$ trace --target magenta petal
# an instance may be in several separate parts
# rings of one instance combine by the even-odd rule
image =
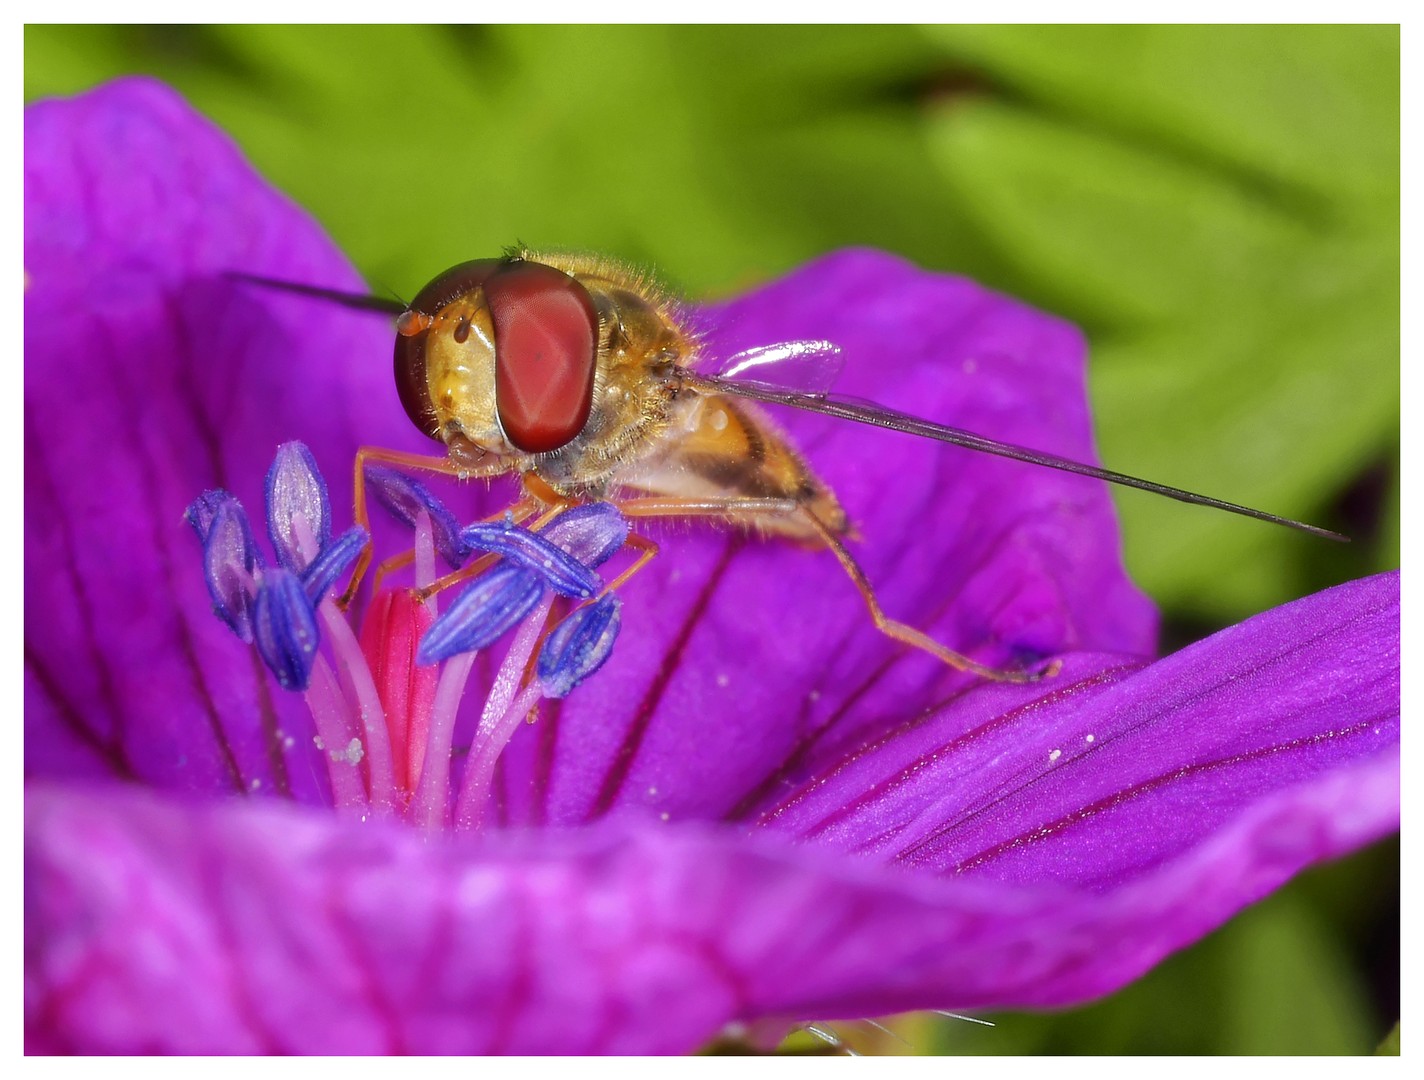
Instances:
[[[1095,692],[1064,686],[1043,709],[1006,714],[1025,751],[989,781],[958,780],[975,797],[1012,775],[961,829],[979,849],[992,836],[1003,850],[964,874],[929,873],[928,861],[846,854],[835,835],[793,846],[770,832],[623,820],[569,832],[509,833],[478,841],[426,838],[401,826],[355,825],[317,812],[235,802],[186,808],[128,788],[106,791],[36,786],[27,797],[27,1031],[34,1046],[93,1051],[648,1053],[690,1051],[731,1020],[836,1018],[909,1009],[1071,1004],[1117,988],[1311,863],[1346,852],[1399,826],[1397,574],[1334,589],[1261,616],[1155,666],[1111,679]],[[1104,742],[1053,769],[1040,760],[1041,725],[1055,738],[1067,730],[1058,714],[1080,696]],[[892,821],[942,818],[946,775],[897,785],[878,811]],[[1319,663],[1332,704],[1297,679]],[[1037,799],[1040,830],[1025,832],[1024,801]],[[980,764],[973,740],[944,758]],[[1151,787],[1138,780],[1154,766],[1172,782]],[[1187,684],[1206,692],[1172,701]]]
[[[935,873],[966,873],[1026,883],[1057,882],[1101,890],[1123,886],[1208,837],[1250,801],[1324,776],[1343,765],[1397,750],[1399,736],[1399,575],[1386,574],[1333,589],[1260,615],[1147,667],[1088,655],[1073,658],[1054,682],[1034,687],[982,687],[868,745],[849,747],[818,762],[798,781],[785,776],[777,793],[751,814],[753,820],[806,839]]]
[[[262,479],[278,442],[306,439],[331,475],[345,477],[358,442],[398,443],[407,437],[386,364],[351,364],[351,355],[386,356],[390,332],[380,318],[359,319],[239,286],[221,275],[233,269],[360,288],[348,265],[306,214],[264,183],[228,141],[167,88],[146,80],[124,80],[77,99],[36,104],[25,114],[25,609],[27,760],[42,775],[54,761],[198,791],[310,786],[311,769],[274,759],[263,724],[309,739],[309,726],[290,698],[271,694],[253,658],[210,613],[198,546],[182,512],[202,490],[224,487],[260,513]]]
[[[868,1016],[915,1007],[973,1008],[1077,1002],[1121,985],[1312,862],[1350,849],[1397,827],[1398,746],[1344,765],[1314,784],[1294,784],[1243,804],[1195,847],[1106,892],[910,873],[815,846],[793,847],[704,825],[632,827],[616,823],[578,832],[434,843],[400,826],[352,828],[330,817],[257,803],[183,809],[138,792],[84,794],[41,788],[28,795],[26,1026],[33,1044],[55,1050],[177,1052],[655,1053],[691,1051],[732,1019]]]

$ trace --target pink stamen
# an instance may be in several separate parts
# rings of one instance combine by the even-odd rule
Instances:
[[[372,809],[381,814],[391,814],[395,808],[395,791],[391,744],[384,711],[375,684],[355,636],[343,613],[329,596],[320,603],[319,609],[331,641],[343,689],[358,721],[363,738],[362,747]]]
[[[422,588],[432,583],[436,577],[435,554],[433,530],[429,514],[422,510],[417,517],[415,525],[415,558],[414,569],[416,587]],[[426,602],[433,616],[437,608],[436,598],[433,594]]]
[[[303,568],[315,560],[320,553],[321,546],[309,522],[301,515],[295,515],[292,520],[292,526],[297,552],[301,559]]]
[[[508,707],[498,721],[487,726],[482,723],[468,762],[456,810],[455,827],[461,830],[479,830],[492,786],[495,766],[500,755],[529,712],[542,697],[542,689],[536,681],[524,689]]]
[[[349,708],[330,665],[323,656],[317,655],[305,699],[313,717],[317,732],[318,747],[327,766],[336,809],[364,816],[369,805],[358,762],[352,762],[347,756],[347,748],[356,734],[349,722]]]
[[[415,823],[429,829],[443,828],[447,821],[451,743],[457,712],[471,668],[478,654],[478,650],[456,656],[446,661],[440,676],[430,717],[422,771],[409,817]]]
[[[404,806],[416,790],[423,765],[431,712],[439,676],[439,667],[415,665],[420,639],[433,623],[438,610],[434,597],[419,602],[408,588],[385,588],[374,596],[360,627],[360,645],[382,704],[391,746],[392,765],[398,801]],[[416,586],[421,586],[434,580],[435,572],[433,535],[428,514],[422,512],[416,520],[415,562]]]
[[[522,692],[517,692],[534,648],[540,638],[553,598],[546,598],[521,625],[495,678],[473,742],[455,812],[456,828],[473,829],[479,826],[490,788],[495,763],[524,716],[542,695],[537,680]]]
[[[429,606],[418,601],[408,589],[384,590],[373,598],[361,624],[360,644],[381,702],[391,745],[392,767],[398,791],[408,794],[415,789],[423,762],[429,715],[440,671],[434,667],[419,667],[414,663],[420,639],[433,623],[435,617]]]
[[[416,667],[415,657],[420,638],[438,617],[438,596],[430,595],[416,613],[419,630],[413,637],[409,663],[411,674],[412,695],[411,703],[409,790],[414,791],[417,787],[423,766],[431,716],[438,684],[438,667]],[[431,584],[437,577],[433,531],[430,516],[423,511],[417,517],[415,529],[415,584],[419,589]]]

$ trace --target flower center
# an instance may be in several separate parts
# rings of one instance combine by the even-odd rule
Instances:
[[[283,689],[304,694],[337,811],[361,817],[398,817],[425,828],[480,829],[499,756],[525,717],[533,718],[541,699],[564,697],[601,666],[611,652],[620,624],[620,601],[604,587],[595,569],[619,551],[627,538],[627,524],[612,503],[595,503],[546,514],[539,529],[526,528],[509,517],[462,526],[426,487],[391,468],[368,466],[367,493],[413,531],[413,550],[384,563],[359,626],[337,600],[334,589],[371,543],[359,524],[333,540],[328,492],[309,450],[298,442],[281,446],[266,481],[266,522],[277,561],[266,563],[241,504],[225,491],[207,491],[190,506],[186,515],[202,542],[205,574],[217,616],[255,649]],[[510,643],[481,708],[469,748],[452,745],[476,655],[508,636]],[[413,565],[414,585],[386,586],[384,570]],[[442,586],[462,586],[442,615]],[[452,569],[444,578],[436,574],[441,560]]]

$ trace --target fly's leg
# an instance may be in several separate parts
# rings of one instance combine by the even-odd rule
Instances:
[[[412,590],[422,602],[430,596],[475,575],[492,564],[495,556],[484,556],[479,562],[478,570],[473,565],[462,567],[422,588]],[[374,579],[373,592],[379,592],[381,583],[385,575],[413,563],[416,551],[412,548],[400,554],[392,556],[377,566]],[[527,500],[521,500],[510,507],[479,520],[486,522],[506,517],[517,523],[526,519],[536,508]]]
[[[685,517],[717,517],[726,518],[730,515],[783,515],[797,512],[798,505],[794,500],[752,497],[697,500],[668,497],[639,497],[615,502],[621,513],[630,518]],[[603,589],[601,595],[613,592],[646,566],[659,552],[659,544],[639,534],[630,533],[626,542],[640,551],[635,561]]]
[[[523,473],[521,478],[526,494],[509,508],[481,519],[484,523],[505,518],[520,524],[542,507],[546,510],[528,527],[532,531],[538,531],[572,506],[577,505],[576,501],[563,497],[533,471]],[[431,596],[477,576],[492,565],[498,557],[492,554],[483,556],[474,562],[456,570],[415,591],[416,598],[423,602]]]
[[[369,538],[371,530],[366,494],[365,468],[368,462],[382,463],[409,470],[453,477],[458,479],[487,478],[509,472],[508,466],[494,456],[484,469],[453,461],[449,458],[415,454],[371,446],[363,446],[357,449],[354,464],[354,521],[365,530]],[[338,599],[338,605],[343,612],[349,607],[369,567],[373,554],[373,546],[368,539],[357,560],[346,588]]]
[[[992,681],[1012,683],[1031,683],[1056,674],[1062,664],[1057,660],[1036,671],[1005,670],[983,665],[962,654],[949,649],[915,628],[888,617],[884,612],[866,576],[839,538],[804,504],[800,510],[835,556],[862,596],[877,629],[888,637],[926,652],[952,667]]]
[[[416,599],[423,602],[430,597],[477,576],[494,564],[500,556],[493,554],[486,554],[478,559],[439,578],[427,585],[413,590]],[[507,517],[516,523],[524,521],[537,509],[537,504],[532,500],[524,498],[508,509],[486,517],[482,521],[493,521]],[[559,505],[548,510],[528,527],[533,531],[538,531],[567,509],[568,505]]]
[[[783,516],[797,513],[801,504],[790,498],[733,497],[729,498],[687,499],[672,497],[638,497],[617,502],[620,511],[627,517],[709,517],[733,518],[741,516]]]
[[[915,628],[891,618],[885,614],[867,577],[839,538],[808,506],[793,499],[747,498],[688,500],[673,498],[637,498],[620,504],[621,511],[628,517],[688,517],[709,516],[735,520],[800,514],[831,551],[864,600],[876,629],[887,637],[925,652],[951,667],[992,681],[1012,683],[1030,683],[1055,674],[1060,666],[1056,661],[1044,669],[1036,671],[1016,671],[989,667],[946,647]]]
[[[654,542],[638,534],[629,533],[624,544],[639,550],[634,562],[614,579],[606,584],[595,599],[600,598],[617,590],[650,562],[659,553],[659,546]],[[537,656],[545,640],[554,627],[553,608],[536,645],[533,656]],[[526,672],[526,684],[532,669],[532,658],[531,667]],[[587,601],[579,607],[586,606],[593,601]]]
[[[629,533],[625,542],[629,546],[637,549],[639,553],[633,563],[602,589],[600,596],[612,593],[623,585],[650,562],[659,552],[659,545],[647,538],[635,533]]]
[[[487,522],[506,518],[516,523],[522,523],[542,508],[544,512],[527,527],[532,531],[538,532],[571,507],[578,505],[578,501],[563,496],[531,470],[520,477],[526,494],[509,508],[481,519]],[[436,594],[477,576],[492,565],[499,557],[491,554],[483,556],[471,563],[439,578],[427,585],[412,591],[421,603]],[[469,471],[434,469],[440,472],[454,471],[462,477],[469,477]]]
[[[600,591],[599,598],[617,590],[650,562],[659,553],[659,546],[650,539],[634,533],[629,533],[624,543],[636,549],[638,554],[634,562]],[[533,680],[535,667],[545,641],[557,623],[556,615],[558,607],[557,603],[551,607],[540,635],[532,651],[521,681],[521,688],[528,685]],[[542,699],[533,704],[526,719],[528,723],[536,723]],[[587,606],[587,602],[579,607]]]
[[[389,557],[378,564],[374,572],[372,592],[377,595],[380,591],[382,582],[385,576],[409,565],[415,561],[415,549],[412,548],[400,554]]]

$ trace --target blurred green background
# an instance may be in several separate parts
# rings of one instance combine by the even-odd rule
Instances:
[[[1347,548],[1136,493],[1118,494],[1131,573],[1164,609],[1168,648],[1279,602],[1399,563],[1399,32],[1397,27],[28,27],[25,33],[25,97],[71,94],[127,72],[164,78],[233,135],[257,166],[319,218],[375,287],[409,295],[446,266],[514,243],[604,250],[653,267],[685,294],[712,297],[743,289],[840,245],[875,245],[934,268],[969,275],[1080,323],[1092,341],[1091,382],[1102,457],[1117,468],[1350,532]],[[1398,1015],[1398,846],[1392,843],[1308,876],[1109,1002],[1060,1016],[1003,1016],[994,1030],[924,1016],[896,1024],[915,1053],[1353,1053],[1370,1051]],[[849,1029],[849,1042],[901,1053],[907,1046],[868,1029]]]

